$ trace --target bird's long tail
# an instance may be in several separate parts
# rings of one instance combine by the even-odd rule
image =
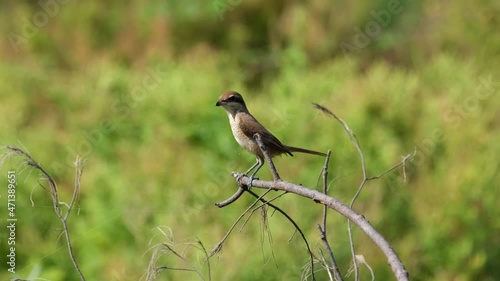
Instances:
[[[327,154],[311,150],[301,148],[290,146],[286,146],[287,149],[291,152],[295,152],[311,154],[326,157],[327,155]]]

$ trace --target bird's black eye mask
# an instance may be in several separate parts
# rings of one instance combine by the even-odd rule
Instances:
[[[243,99],[239,96],[235,95],[230,96],[229,99],[228,97],[226,101],[229,102],[236,102],[244,104],[244,103]]]

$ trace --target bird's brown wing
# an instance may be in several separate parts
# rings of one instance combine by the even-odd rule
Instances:
[[[253,139],[256,133],[260,133],[263,143],[274,153],[270,153],[275,155],[283,153],[287,153],[288,155],[293,156],[292,152],[288,148],[287,146],[283,145],[279,139],[278,139],[263,126],[250,114],[245,116],[246,120],[245,125],[241,128],[244,134],[248,137]]]

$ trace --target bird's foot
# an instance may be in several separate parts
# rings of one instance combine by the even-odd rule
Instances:
[[[259,179],[258,177],[254,177],[253,175],[249,177],[248,180],[248,185],[247,183],[249,190],[252,186],[252,183],[255,178],[255,180],[259,180]]]
[[[238,173],[234,172],[233,175],[234,176],[235,176],[237,182],[239,182],[242,177],[246,176],[246,174],[244,173]]]
[[[245,173],[241,173],[233,172],[232,174],[236,179],[237,183],[238,181],[238,184],[242,177],[244,177],[248,175]],[[259,178],[252,175],[252,176],[249,177],[247,183],[247,187],[250,188],[252,187],[252,181],[255,180],[259,180]]]

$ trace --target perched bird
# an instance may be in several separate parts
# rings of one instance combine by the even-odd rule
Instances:
[[[227,112],[234,137],[240,146],[256,156],[257,162],[244,173],[246,175],[257,167],[249,179],[250,186],[255,175],[264,163],[264,156],[257,142],[254,138],[255,133],[261,136],[262,142],[265,146],[270,157],[272,157],[283,154],[287,154],[293,156],[292,152],[296,152],[312,154],[326,157],[325,153],[315,151],[286,145],[283,144],[250,114],[242,97],[238,92],[233,91],[229,91],[222,94],[216,104],[216,106],[222,106]]]

